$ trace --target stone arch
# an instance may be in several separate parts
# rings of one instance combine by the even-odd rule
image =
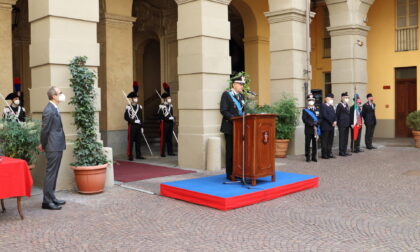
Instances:
[[[269,74],[270,57],[269,46],[269,24],[264,14],[268,9],[268,1],[266,0],[257,1],[249,0],[234,0],[230,3],[234,9],[238,11],[242,18],[244,27],[244,40],[245,62],[245,69],[250,75],[252,81],[251,88],[259,94],[258,100],[260,104],[264,104],[269,103],[270,99],[269,88],[270,83]]]

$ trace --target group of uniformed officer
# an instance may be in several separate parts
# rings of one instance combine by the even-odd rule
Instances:
[[[3,111],[3,119],[10,120],[14,120],[20,122],[25,122],[26,118],[26,112],[25,108],[21,105],[21,100],[17,93],[11,93],[6,96],[5,100],[11,100],[11,101],[10,105],[5,107]]]
[[[127,153],[129,161],[133,161],[133,143],[135,148],[136,159],[145,159],[141,153],[141,138],[145,139],[142,107],[139,103],[138,94],[133,91],[126,96],[130,99],[130,103],[126,107],[124,117],[128,124],[128,144]],[[173,156],[177,155],[173,151],[172,137],[175,118],[173,112],[173,106],[171,102],[170,94],[165,92],[161,97],[163,101],[159,106],[157,113],[161,122],[160,125],[160,151],[161,157],[166,157],[166,149],[168,155]]]
[[[351,131],[351,151],[354,153],[364,152],[360,147],[360,143],[363,120],[366,127],[365,141],[367,150],[377,149],[372,145],[372,141],[376,122],[375,110],[376,106],[373,102],[373,95],[368,93],[367,97],[368,101],[363,106],[359,96],[355,95],[352,106],[349,105],[349,96],[347,92],[341,94],[341,102],[337,104],[336,109],[334,106],[334,94],[326,94],[325,101],[320,107],[315,106],[315,97],[311,94],[307,95],[308,106],[302,112],[302,120],[305,125],[305,156],[307,162],[317,162],[317,138],[321,139],[321,155],[323,159],[337,158],[332,153],[332,149],[334,138],[334,131],[336,126],[338,127],[339,137],[339,155],[344,157],[353,155],[348,150],[348,145],[349,131]]]

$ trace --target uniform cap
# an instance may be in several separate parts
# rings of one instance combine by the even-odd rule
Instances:
[[[132,92],[128,94],[127,97],[128,98],[133,98],[138,97],[138,94],[136,92]]]
[[[348,95],[349,97],[348,92],[345,92],[341,94],[341,97],[348,97]]]
[[[326,97],[333,98],[334,98],[334,94],[330,93],[326,95]]]
[[[370,92],[368,95],[367,93],[367,98],[373,97],[373,96]]]
[[[18,97],[20,96],[18,96],[14,93],[11,93],[7,95],[5,99],[6,100],[12,100]]]
[[[311,93],[309,94],[308,94],[306,98],[307,98],[308,101],[312,100],[316,100],[315,99],[312,93]]]
[[[167,93],[164,93],[160,96],[164,99],[165,99],[171,96]]]

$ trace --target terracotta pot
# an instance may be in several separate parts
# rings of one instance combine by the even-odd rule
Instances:
[[[275,149],[275,157],[278,158],[285,158],[287,155],[288,147],[290,140],[286,139],[285,140],[281,139],[276,139],[275,144],[276,148]]]
[[[76,183],[79,192],[85,194],[93,194],[103,192],[105,183],[106,175],[106,169],[109,164],[103,164],[105,165],[91,166],[71,167],[74,171]]]
[[[420,148],[420,131],[415,131],[413,130],[412,132],[416,145],[417,148]]]

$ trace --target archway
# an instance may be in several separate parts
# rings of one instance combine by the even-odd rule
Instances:
[[[231,28],[231,37],[229,45],[230,49],[231,62],[232,72],[238,72],[245,71],[245,63],[244,40],[244,27],[241,15],[231,4],[229,7],[229,20]]]
[[[160,102],[155,90],[160,91],[161,87],[161,81],[160,77],[161,73],[160,50],[160,43],[156,40],[148,40],[144,46],[143,61],[142,66],[137,66],[143,68],[143,76],[137,76],[142,79],[141,83],[143,84],[144,108],[144,115],[145,121],[156,120],[155,113]]]

